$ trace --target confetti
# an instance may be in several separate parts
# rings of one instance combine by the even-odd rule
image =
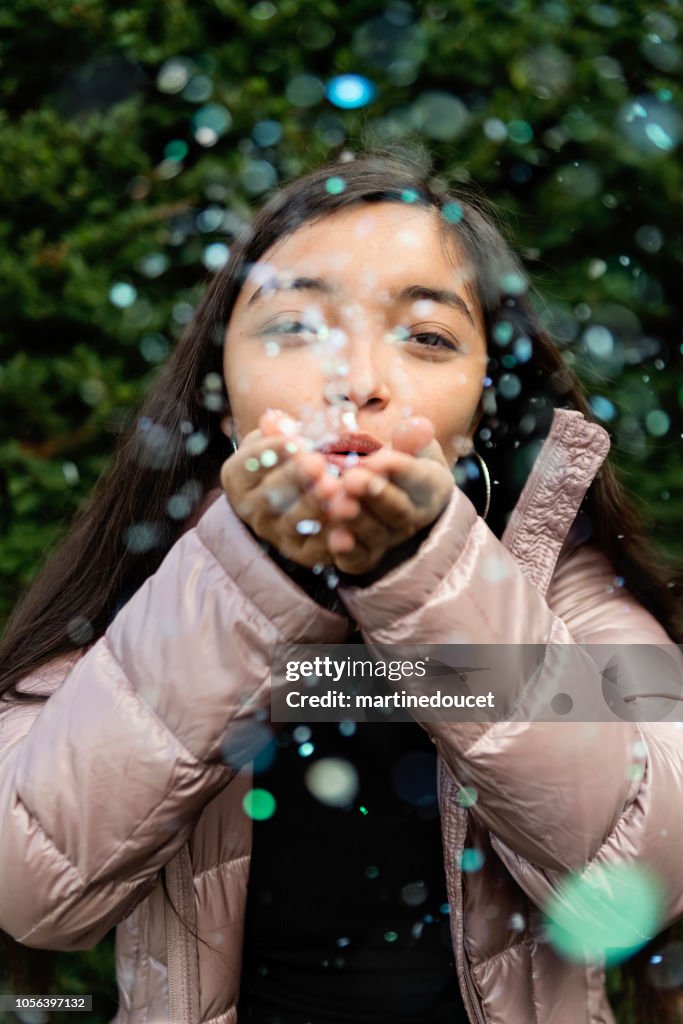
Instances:
[[[643,865],[624,862],[600,865],[594,864],[559,881],[557,891],[545,904],[544,913],[547,936],[557,953],[569,960],[581,963],[599,963],[603,960],[608,965],[620,962],[636,951],[658,932],[662,922],[663,898],[661,882]]]
[[[462,871],[468,873],[472,873],[480,870],[484,863],[484,855],[482,851],[474,848],[465,848],[462,852],[460,862]]]
[[[268,790],[255,788],[247,792],[243,798],[242,805],[245,812],[249,817],[256,821],[261,821],[269,819],[275,813],[276,807],[276,800]]]
[[[307,519],[309,520],[301,520],[297,523],[295,528],[297,533],[303,536],[308,536],[318,534],[322,529],[322,523],[317,520]]]
[[[109,289],[109,298],[112,304],[121,309],[125,309],[133,305],[137,298],[138,294],[134,286],[125,282],[117,282]]]
[[[334,105],[343,109],[356,109],[368,105],[375,98],[377,90],[374,84],[368,79],[363,76],[355,74],[343,74],[333,78],[328,82],[325,93],[329,101]]]

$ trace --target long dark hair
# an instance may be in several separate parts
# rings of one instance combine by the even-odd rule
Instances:
[[[17,603],[0,643],[0,702],[41,702],[45,696],[18,693],[15,684],[58,656],[85,649],[101,637],[117,612],[161,563],[203,494],[219,485],[220,468],[232,450],[220,424],[229,409],[222,368],[224,337],[235,300],[250,268],[277,241],[303,224],[364,203],[405,202],[436,213],[444,243],[454,242],[473,271],[472,286],[485,323],[490,361],[475,444],[490,468],[495,483],[489,526],[500,538],[556,407],[575,409],[593,419],[581,384],[562,358],[561,351],[545,330],[530,298],[526,273],[504,237],[491,207],[473,188],[442,188],[435,183],[425,159],[376,151],[323,166],[286,185],[272,196],[233,245],[228,263],[213,277],[194,316],[142,404],[123,429],[110,462],[65,535]],[[656,617],[676,643],[683,638],[675,607],[681,579],[648,540],[649,524],[644,523],[624,491],[609,459],[590,488],[573,529],[599,545],[630,592]],[[19,972],[23,958],[33,954],[6,937]]]

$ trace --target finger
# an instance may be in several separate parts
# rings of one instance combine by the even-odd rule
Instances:
[[[327,483],[323,484],[327,468],[327,461],[322,453],[310,452],[299,452],[291,460],[294,479],[303,487],[307,488],[316,484],[320,487],[329,487]]]
[[[254,429],[245,435],[244,436],[239,443],[239,447],[250,445],[263,436],[262,432],[258,429]]]
[[[362,508],[358,517],[350,521],[331,523],[329,527],[330,533],[335,529],[343,529],[352,534],[356,542],[360,544],[369,551],[377,550],[383,552],[399,543],[412,533],[412,528],[406,531],[379,521],[371,512]]]
[[[297,438],[290,438],[283,435],[265,437],[258,432],[258,436],[248,445],[242,444],[230,461],[234,485],[244,490],[252,490],[256,487],[279,466],[284,464],[301,451]]]
[[[375,548],[379,547],[383,550],[401,541],[404,535],[403,528],[399,527],[394,523],[383,522],[373,514],[373,510],[362,506],[356,499],[350,499],[342,495],[330,502],[328,513],[330,520],[330,529],[344,529],[351,533],[356,541],[369,548]]]
[[[365,531],[365,523],[359,523],[362,516],[370,517],[373,523],[389,532],[394,544],[398,543],[416,529],[419,521],[414,504],[404,490],[387,480],[383,480],[383,485],[380,491],[368,489],[359,498],[362,508],[360,516],[349,524],[350,528]],[[363,538],[369,540],[369,535],[363,531]]]
[[[412,454],[399,451],[388,448],[384,448],[376,451],[364,457],[361,464],[346,471],[343,477],[344,482],[359,470],[368,470],[391,479],[395,478],[399,475],[407,475],[414,471],[421,471],[425,464],[430,465],[433,460],[419,458]]]
[[[259,432],[259,437],[224,463],[221,469],[221,485],[240,516],[247,518],[261,508],[261,516],[270,508],[271,514],[276,514],[296,500],[301,489],[293,480],[286,468],[298,450],[294,442],[284,437],[262,437]]]
[[[342,490],[342,484],[340,478],[331,475],[327,470],[322,476],[318,477],[313,485],[313,489],[316,495],[321,502],[327,502],[334,495]]]
[[[324,510],[311,489],[300,494],[298,500],[280,516],[273,519],[266,527],[278,548],[288,557],[307,565],[313,565],[317,562],[322,562],[327,564],[331,561],[328,546],[328,527],[326,523]]]
[[[383,450],[367,457],[363,466],[349,471],[344,478],[344,486],[355,496],[360,472],[371,472],[377,477],[385,479],[405,492],[413,505],[420,507],[429,506],[438,475],[444,472],[442,468],[438,470],[430,459],[419,459],[412,455],[390,450]],[[371,499],[375,490],[375,496],[380,500],[383,488],[378,483],[367,482],[367,498]],[[385,495],[385,499],[393,500],[393,495]],[[379,508],[383,502],[378,501]]]
[[[427,417],[411,417],[400,422],[392,434],[391,444],[393,449],[416,455],[420,452],[433,440],[435,435],[434,426]]]
[[[285,557],[301,565],[311,568],[317,565],[328,566],[333,564],[333,555],[329,552],[327,531],[324,525],[320,532],[316,534],[301,535],[289,522],[286,526],[282,523],[276,530],[275,521],[271,521],[273,529],[271,534],[264,533],[264,538]],[[296,519],[296,523],[308,528],[309,523],[315,522],[313,513],[303,513],[302,519]]]
[[[445,495],[450,493],[455,484],[450,468],[445,463],[429,458],[418,458],[405,453],[388,450],[382,450],[365,457],[364,467],[386,477],[406,492],[415,506],[421,509],[430,509],[434,503],[441,504]]]
[[[422,520],[405,493],[383,478],[359,469],[354,475],[352,483],[358,494],[357,498],[350,499],[342,494],[329,502],[328,513],[330,527],[343,527],[350,531],[358,541],[368,549],[385,551],[406,539],[422,524]],[[367,484],[375,482],[380,484],[382,494],[369,495]]]
[[[329,531],[327,541],[329,551],[334,555],[349,553],[356,547],[356,539],[351,531],[342,527],[334,527]]]
[[[327,507],[326,459],[318,453],[306,453],[294,454],[281,468],[281,473],[275,478],[276,484],[294,487],[297,491],[302,514],[314,509],[318,513]],[[298,511],[297,507],[293,506],[286,511],[290,517],[294,517]],[[271,484],[268,477],[263,483],[264,490]]]
[[[307,453],[299,453],[292,456],[259,480],[259,485],[250,494],[255,509],[260,506],[261,516],[278,516],[291,512],[292,516],[305,517],[307,513],[303,507],[297,513],[297,504],[310,492],[306,505],[320,509],[322,499],[314,493],[313,486],[324,471],[325,465],[324,457]]]
[[[364,468],[366,466],[357,466],[345,473],[342,482],[343,490],[348,496],[358,498],[374,497],[378,496],[388,483],[388,478],[377,470]]]
[[[435,439],[433,423],[425,417],[414,417],[404,421],[396,428],[392,437],[392,449],[421,458],[428,458],[439,462],[450,469],[448,461],[439,442]]]
[[[301,423],[281,410],[277,409],[268,409],[261,416],[259,420],[259,428],[264,436],[272,436],[280,434],[291,437],[299,433],[302,427]]]
[[[402,529],[414,515],[414,509],[407,495],[384,476],[362,467],[357,467],[345,474],[343,481],[343,490],[347,498],[361,504],[364,512],[369,513],[380,525]],[[329,515],[331,520],[348,518],[355,522],[354,516],[343,514],[345,509],[342,504],[344,493],[339,497],[329,502]]]
[[[416,458],[425,459],[438,462],[450,472],[451,467],[439,442],[434,438],[421,450],[417,453]]]
[[[355,498],[346,493],[343,487],[341,487],[330,499],[327,504],[327,512],[330,520],[334,521],[343,520],[352,520],[360,513],[361,507],[360,502]]]

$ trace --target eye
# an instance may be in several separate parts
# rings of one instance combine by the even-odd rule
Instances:
[[[413,336],[413,340],[426,339],[421,343],[429,347],[444,347],[457,352],[457,347],[450,341],[441,334],[434,332],[425,332]]]
[[[271,325],[261,333],[264,335],[295,338],[308,335],[309,340],[316,341],[320,340],[321,332],[319,328],[313,325],[309,325],[300,321],[290,320]]]
[[[414,327],[412,335],[408,328],[402,326],[395,329],[394,335],[397,341],[413,342],[419,347],[427,349],[433,349],[448,350],[456,352],[460,351],[459,347],[455,342],[439,332],[433,331],[417,331]]]

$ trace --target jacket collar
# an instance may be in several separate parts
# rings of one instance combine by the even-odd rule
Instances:
[[[549,432],[534,463],[517,503],[511,514],[501,540],[514,556],[525,574],[541,593],[546,594],[561,549],[587,491],[607,456],[610,448],[610,438],[606,430],[596,423],[588,422],[580,411],[555,408]]]

